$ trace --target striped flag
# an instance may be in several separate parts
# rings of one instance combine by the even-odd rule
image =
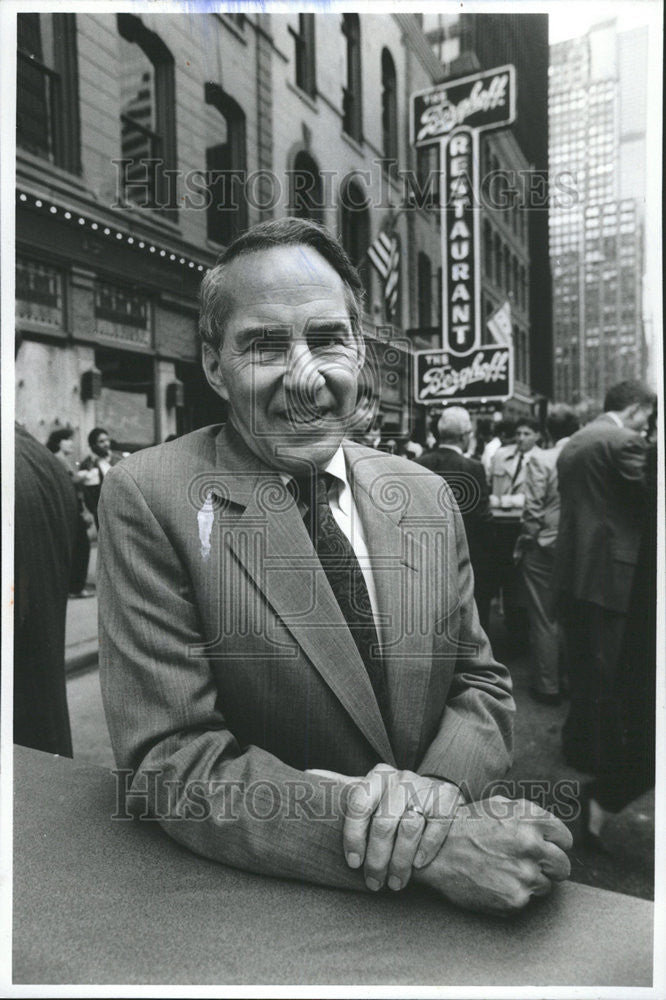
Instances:
[[[388,316],[391,317],[395,311],[398,297],[399,281],[399,252],[397,239],[382,231],[366,251],[369,259],[384,281],[384,298]]]
[[[513,342],[512,329],[511,306],[507,299],[503,305],[496,310],[489,318],[487,322],[487,326],[493,337],[496,343],[508,346]]]

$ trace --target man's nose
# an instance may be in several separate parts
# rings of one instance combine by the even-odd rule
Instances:
[[[317,360],[305,341],[293,341],[288,352],[284,378],[284,390],[294,396],[305,401],[311,401],[315,399],[319,390],[325,386],[326,382],[319,368]]]

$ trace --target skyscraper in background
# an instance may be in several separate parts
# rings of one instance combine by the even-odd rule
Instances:
[[[646,181],[647,28],[618,33],[614,19],[592,27],[585,35],[551,45],[549,98],[551,187],[569,174],[576,197],[552,199],[550,213],[550,253],[553,282],[553,311],[555,399],[576,403],[601,402],[608,387],[621,379],[644,376],[645,342],[642,311],[643,227]]]

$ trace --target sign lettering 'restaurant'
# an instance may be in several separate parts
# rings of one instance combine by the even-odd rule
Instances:
[[[480,130],[510,124],[515,118],[515,71],[513,66],[505,66],[463,78],[412,95],[411,138],[412,144],[418,146],[427,145],[435,139],[445,136],[461,125]]]
[[[496,400],[510,398],[513,392],[513,369],[512,346],[485,345],[462,358],[445,351],[416,351],[414,370],[415,379],[414,398],[417,403],[449,402],[453,400]]]
[[[439,144],[444,198],[441,207],[442,273],[442,348],[465,357],[481,349],[482,337],[480,255],[479,164],[480,132],[510,124],[515,118],[516,89],[514,66],[507,65],[452,81],[412,95],[411,110],[411,141],[417,147]]]
[[[477,287],[475,282],[477,246],[473,198],[473,139],[470,131],[462,128],[452,136],[446,146],[445,155],[445,174],[447,181],[447,200],[444,212],[446,244],[448,252],[445,259],[445,287],[446,327],[449,332],[449,347],[462,354],[472,349],[476,338],[478,304]]]

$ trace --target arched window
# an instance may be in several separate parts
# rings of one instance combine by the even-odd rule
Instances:
[[[119,74],[121,89],[121,145],[124,164],[123,175],[124,197],[144,207],[167,209],[176,209],[178,195],[169,175],[176,167],[175,104],[174,61],[169,50],[157,34],[147,29],[139,17],[128,14],[116,14],[119,37]]]
[[[341,235],[343,245],[350,259],[357,269],[363,283],[368,301],[371,297],[371,278],[370,269],[367,258],[367,251],[370,241],[370,215],[368,202],[364,191],[356,181],[351,180],[344,184],[341,190]]]
[[[228,244],[247,228],[247,204],[245,198],[246,154],[246,137],[245,116],[239,105],[216,84],[207,82],[205,90],[207,138],[206,153],[206,167],[210,197],[210,202],[207,211],[207,232],[209,238],[223,244]]]
[[[386,160],[394,161],[388,169],[395,171],[397,167],[398,147],[398,121],[396,71],[393,59],[388,49],[384,48],[382,52],[381,62],[382,74],[382,123],[383,153]]]
[[[299,150],[294,160],[294,167],[291,173],[290,212],[298,218],[308,219],[321,223],[323,219],[323,189],[320,171],[316,162],[308,152]]]
[[[358,141],[362,138],[361,70],[360,27],[360,22],[358,14],[342,14],[342,32],[345,39],[346,53],[346,82],[343,88],[343,128],[346,133]]]
[[[78,84],[78,68],[75,13],[18,13],[17,18],[17,146],[45,159],[73,173],[81,173]]]
[[[418,324],[420,328],[429,328],[432,323],[432,267],[429,255],[419,251],[418,258]]]

